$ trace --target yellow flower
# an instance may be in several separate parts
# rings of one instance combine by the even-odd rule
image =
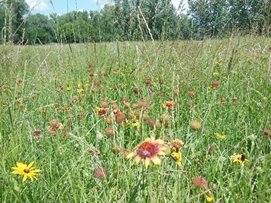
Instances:
[[[122,89],[123,89],[128,85],[124,84],[121,84],[120,87]]]
[[[220,139],[225,139],[227,137],[224,135],[222,135],[218,133],[215,133],[216,137]]]
[[[121,74],[121,73],[119,69],[116,69],[112,71],[114,72],[112,73],[117,74]]]
[[[228,80],[229,80],[229,77],[224,76],[223,79]]]
[[[216,90],[218,88],[215,86],[208,86],[208,90]]]
[[[71,86],[68,85],[66,89],[68,91],[72,90],[71,89]]]
[[[169,150],[169,146],[165,144],[163,140],[159,139],[155,140],[155,138],[153,137],[145,139],[146,140],[141,143],[134,148],[133,151],[126,156],[126,159],[130,159],[131,157],[136,156],[135,159],[135,163],[138,164],[142,159],[142,161],[147,169],[150,164],[150,161],[157,165],[160,165],[161,161],[157,156],[158,155],[167,155]]]
[[[139,125],[139,121],[136,119],[135,119],[131,122],[129,122],[130,125],[134,127],[140,126]]]
[[[174,151],[171,153],[171,157],[174,159],[178,166],[179,166],[183,165],[181,163],[182,158],[182,154],[179,150],[178,152]]]
[[[249,162],[248,158],[247,160],[246,158],[246,154],[244,153],[240,155],[236,154],[232,155],[231,158],[233,161],[234,162],[238,162],[242,165],[240,166],[244,166],[244,163]]]
[[[81,93],[85,90],[82,88],[79,89],[78,87],[77,92],[79,93]]]
[[[221,74],[218,72],[213,72],[213,76],[219,77]]]
[[[210,195],[212,194],[207,194],[205,197],[207,202],[212,202],[213,200],[212,196]]]
[[[36,176],[39,174],[36,174],[42,171],[39,169],[35,169],[31,166],[35,163],[33,162],[32,162],[28,165],[25,164],[20,162],[16,162],[16,166],[18,167],[12,167],[13,170],[15,170],[10,173],[15,174],[22,175],[23,177],[22,182],[26,181],[27,178],[31,179],[32,182],[34,178],[37,179]]]
[[[215,65],[220,66],[222,66],[223,63],[220,62],[216,60],[215,63]]]

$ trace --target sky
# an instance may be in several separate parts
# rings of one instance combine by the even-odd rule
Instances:
[[[96,10],[101,10],[105,4],[111,4],[112,0],[26,0],[26,1],[29,6],[32,14],[38,13],[42,13],[41,14],[47,15],[54,12],[60,15],[74,10],[78,11],[87,10],[85,11]],[[178,7],[180,0],[172,0],[172,3],[176,6],[174,7]],[[187,2],[187,0],[184,1]]]

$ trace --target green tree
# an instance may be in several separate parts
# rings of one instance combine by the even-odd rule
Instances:
[[[203,36],[213,37],[219,35],[224,35],[227,28],[231,19],[231,17],[229,14],[229,2],[226,0],[188,0],[189,10],[189,14],[195,21],[198,27],[199,31],[199,33]]]
[[[53,25],[53,21],[49,20],[48,16],[37,13],[38,14],[30,15],[27,18],[25,29],[25,37],[31,45],[32,44],[41,43],[43,44],[48,43],[54,41],[53,39],[54,37]]]
[[[16,43],[22,40],[24,24],[24,17],[29,11],[29,9],[27,3],[23,0],[5,0],[0,2],[0,27],[1,27],[3,31],[2,33],[6,33],[6,39],[2,39],[5,37],[1,35],[2,42],[7,41],[7,40]]]

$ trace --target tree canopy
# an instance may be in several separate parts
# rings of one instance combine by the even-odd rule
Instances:
[[[256,1],[252,0],[241,1],[239,0],[188,0],[188,7],[185,12],[181,12],[174,7],[171,0],[150,0],[146,1],[132,0],[114,0],[112,4],[108,4],[98,11],[72,11],[60,16],[53,12],[48,16],[40,14],[33,14],[29,13],[29,8],[24,0],[7,0],[0,3],[0,25],[2,30],[1,37],[2,42],[12,41],[15,43],[21,42],[29,44],[43,44],[55,42],[69,43],[92,42],[104,42],[132,40],[169,40],[192,39],[201,39],[205,37],[215,38],[220,37],[226,37],[234,33],[245,35],[246,34],[253,34],[269,36],[271,17],[271,2],[263,0]]]

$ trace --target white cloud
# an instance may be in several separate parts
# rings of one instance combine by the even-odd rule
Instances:
[[[50,9],[48,5],[43,1],[45,0],[26,0],[26,3],[29,5],[30,9],[30,10],[34,10],[43,11]]]
[[[89,0],[94,3],[101,8],[105,7],[103,6],[107,4],[112,5],[113,4],[113,0]]]

